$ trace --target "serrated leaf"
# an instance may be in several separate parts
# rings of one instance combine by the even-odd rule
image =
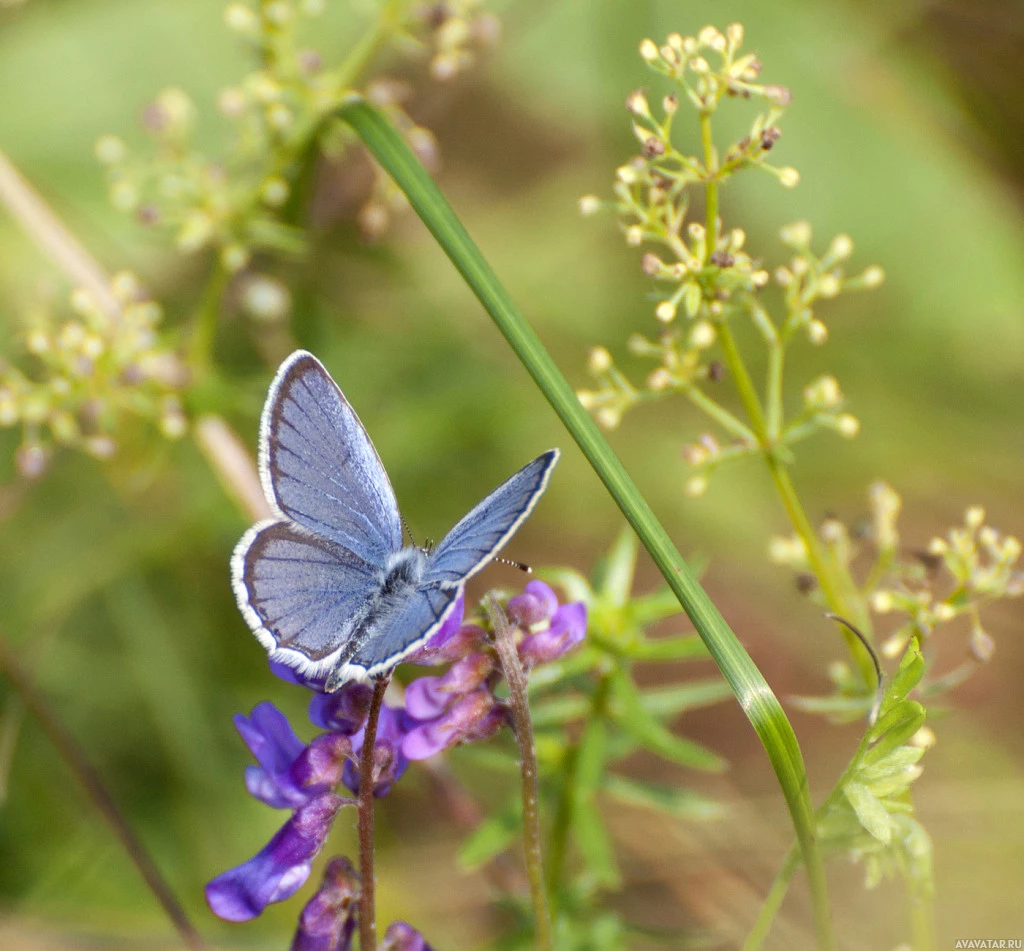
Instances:
[[[612,685],[614,702],[612,708],[616,724],[642,746],[667,760],[693,768],[719,772],[727,765],[722,758],[694,742],[674,735],[653,715],[644,708],[641,697],[632,681],[626,675],[618,674],[613,677]]]
[[[873,746],[865,753],[862,761],[865,766],[879,762],[893,750],[902,745],[913,736],[925,721],[926,715],[924,708],[915,701],[904,700],[896,705],[872,727],[868,737],[879,737]]]
[[[512,799],[496,813],[487,817],[461,845],[457,854],[457,862],[463,870],[473,870],[485,864],[499,854],[512,846],[522,833],[522,801],[517,797]]]
[[[732,696],[731,692],[725,681],[719,678],[708,678],[665,687],[652,688],[641,693],[641,703],[646,711],[658,717],[666,718],[688,710],[701,708],[716,704]]]
[[[631,779],[608,773],[602,780],[602,789],[605,793],[626,804],[651,809],[660,813],[693,820],[719,818],[725,811],[722,805],[689,789],[666,786]]]
[[[885,714],[891,706],[905,699],[910,692],[920,681],[925,671],[925,662],[917,646],[908,648],[903,657],[897,671],[885,689],[881,706],[881,714]]]
[[[884,806],[866,787],[859,783],[851,782],[844,787],[844,794],[864,829],[880,842],[887,844],[891,841],[892,833],[892,824],[889,816]]]
[[[602,818],[592,800],[580,800],[576,802],[573,826],[574,838],[587,864],[598,883],[605,887],[616,888],[621,881],[611,841]]]
[[[902,772],[869,782],[864,783],[876,797],[881,800],[898,796],[905,792],[913,781],[921,775],[923,768],[919,766],[909,766],[904,768]],[[891,813],[894,808],[904,805],[898,802],[892,804]]]
[[[857,773],[857,779],[867,784],[873,781],[879,780],[898,773],[907,768],[916,764],[926,751],[922,748],[903,745],[897,748],[888,755],[876,762],[866,765],[862,764]]]
[[[655,639],[642,639],[624,649],[623,653],[631,659],[639,661],[664,661],[694,659],[710,657],[707,649],[697,634]],[[673,597],[673,602],[678,609],[678,601]]]

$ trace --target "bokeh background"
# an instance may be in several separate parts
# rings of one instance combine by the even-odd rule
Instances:
[[[853,442],[825,435],[801,448],[795,475],[811,514],[859,518],[871,479],[886,477],[904,496],[903,536],[913,548],[958,522],[967,504],[982,503],[998,528],[1024,535],[1024,232],[1020,224],[1024,171],[1024,8],[1014,0],[840,1],[509,0],[500,4],[502,43],[453,85],[429,84],[417,66],[397,67],[418,84],[410,112],[438,135],[444,160],[438,181],[571,381],[586,386],[585,350],[600,342],[629,365],[625,337],[653,326],[647,282],[610,218],[580,219],[575,203],[582,193],[608,194],[613,170],[634,148],[622,102],[628,91],[651,80],[635,52],[640,38],[741,20],[770,80],[794,89],[777,154],[803,174],[794,192],[752,173],[725,189],[724,223],[748,230],[748,245],[781,262],[778,227],[805,217],[823,242],[843,230],[856,241],[855,265],[883,264],[889,279],[879,291],[840,299],[823,312],[832,332],[825,349],[795,348],[789,394],[819,372],[835,372],[863,429]],[[17,437],[0,431],[0,625],[99,769],[203,932],[228,947],[286,947],[298,899],[243,927],[216,922],[202,904],[202,883],[263,844],[281,817],[246,797],[240,777],[248,758],[229,718],[267,697],[302,718],[303,696],[267,675],[265,658],[235,610],[226,574],[229,551],[246,526],[190,440],[102,463],[68,451],[38,483],[21,482],[11,463]],[[559,444],[566,454],[545,500],[509,553],[535,565],[591,566],[621,526],[616,510],[510,352],[419,223],[407,215],[380,244],[364,244],[353,221],[365,166],[321,167],[308,214],[316,237],[303,263],[262,262],[293,294],[292,340],[319,353],[363,418],[389,471],[407,519],[419,535],[438,537],[483,493],[540,450]],[[215,151],[225,132],[213,106],[218,91],[250,69],[244,50],[222,25],[222,5],[204,0],[32,0],[0,9],[0,145],[108,270],[135,269],[175,323],[195,307],[208,262],[184,257],[110,208],[92,142],[107,131],[140,145],[139,111],[164,86],[182,86],[201,107],[200,142]],[[988,617],[997,657],[951,696],[916,794],[921,817],[935,839],[940,937],[1024,937],[1024,773],[1022,604],[1007,602]],[[155,902],[49,743],[0,682],[0,946],[6,949],[177,946]],[[766,476],[755,460],[717,473],[705,498],[685,498],[679,446],[704,428],[681,402],[632,414],[611,439],[682,549],[708,557],[707,586],[780,695],[827,690],[826,663],[842,654],[839,641],[766,554],[768,537],[787,528]],[[723,703],[679,725],[733,763],[724,778],[663,772],[728,804],[728,820],[691,826],[619,809],[610,815],[630,885],[618,901],[651,924],[743,932],[789,842],[789,825],[765,757],[741,712]],[[498,928],[483,881],[454,867],[458,836],[423,781],[411,772],[382,807],[381,921],[407,917],[443,949],[481,948]],[[829,867],[842,947],[878,951],[906,934],[900,887],[863,893],[860,870],[838,863]],[[0,342],[13,349],[21,319],[41,294],[66,295],[64,281],[5,213],[0,213]],[[238,393],[230,418],[251,447],[271,366],[259,362],[244,315],[231,311],[221,325],[217,355]],[[857,741],[854,732],[793,712],[816,791],[825,793]],[[367,7],[334,0],[313,41],[332,62],[365,20]],[[770,946],[799,948],[809,942],[805,893],[795,886]],[[351,851],[351,831],[340,821],[330,852]],[[951,641],[940,662],[957,663],[964,643]],[[641,562],[641,589],[658,582],[651,565]]]

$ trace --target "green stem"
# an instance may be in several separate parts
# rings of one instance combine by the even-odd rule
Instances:
[[[793,876],[800,864],[800,853],[795,843],[787,853],[781,866],[763,903],[758,917],[742,947],[742,951],[759,951],[769,931],[774,918],[781,906]]]
[[[223,296],[230,279],[230,274],[218,260],[214,265],[198,306],[190,346],[190,361],[194,371],[198,373],[209,367],[212,362],[217,327]]]
[[[556,913],[562,891],[561,882],[568,846],[569,833],[573,823],[577,796],[576,782],[578,773],[579,754],[587,732],[603,722],[611,683],[607,675],[602,674],[592,694],[583,735],[569,747],[562,771],[562,789],[553,820],[548,851],[548,888]]]
[[[750,447],[758,445],[758,440],[754,432],[742,423],[739,419],[692,384],[687,384],[681,388],[681,392],[696,406],[717,422],[727,431]]]
[[[585,410],[530,326],[526,323],[468,233],[405,142],[381,114],[358,97],[351,97],[339,108],[338,116],[352,126],[376,159],[388,171],[486,310],[582,451],[629,522],[687,613],[758,735],[771,762],[788,806],[808,872],[819,949],[835,948],[823,863],[817,844],[804,763],[796,736],[777,698],[750,657],[697,580],[593,420]]]
[[[399,12],[402,6],[401,0],[390,0],[382,8],[372,27],[366,31],[338,68],[335,75],[335,80],[339,91],[345,91],[355,83],[359,77],[389,40],[400,24]]]
[[[711,112],[702,112],[699,117],[704,155],[706,207],[705,231],[706,229],[704,263],[708,265],[717,245],[718,235],[718,170],[711,129]]]
[[[777,444],[782,432],[784,420],[782,397],[782,385],[785,351],[784,343],[777,339],[769,345],[769,358],[766,389],[767,429],[766,435],[773,445]]]
[[[511,624],[495,597],[490,595],[487,602],[487,609],[492,625],[496,650],[509,691],[508,707],[511,711],[517,744],[519,748],[523,811],[523,828],[525,860],[535,920],[537,948],[541,951],[554,951],[551,922],[545,887],[541,837],[539,781],[533,728],[530,714],[526,675],[521,663],[515,641],[515,626]]]

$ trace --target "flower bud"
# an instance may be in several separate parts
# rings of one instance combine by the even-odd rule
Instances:
[[[708,486],[708,479],[704,474],[691,476],[686,482],[684,486],[684,491],[687,496],[694,498],[702,496],[705,493]]]
[[[674,320],[677,311],[676,304],[671,301],[664,301],[659,303],[655,310],[655,314],[658,320],[664,323],[668,323]]]
[[[626,100],[626,107],[628,111],[637,116],[646,117],[650,116],[649,105],[644,90],[638,89],[630,94]]]
[[[588,195],[582,197],[579,201],[579,210],[581,215],[586,216],[590,216],[596,214],[600,209],[600,201],[595,195]]]
[[[874,288],[879,286],[884,282],[885,276],[884,271],[881,267],[875,266],[871,266],[866,269],[861,276],[861,280],[865,288]]]
[[[598,346],[591,349],[588,358],[588,368],[591,373],[595,375],[599,375],[608,371],[612,365],[612,356],[606,348]]]
[[[853,243],[851,238],[845,234],[839,234],[834,237],[829,248],[829,255],[838,260],[844,260],[850,257],[853,251]]]
[[[639,47],[640,56],[648,63],[652,63],[659,58],[659,53],[657,45],[650,38],[645,38],[641,43]]]
[[[780,184],[787,188],[794,188],[799,183],[800,179],[799,173],[795,168],[789,167],[785,167],[778,170],[778,176]]]
[[[851,414],[841,414],[837,420],[837,428],[840,434],[845,438],[853,438],[860,432],[860,423],[858,419]]]
[[[94,147],[94,153],[99,161],[105,165],[118,165],[124,160],[127,151],[124,142],[119,137],[112,135],[103,135],[96,140]]]
[[[815,319],[810,321],[807,327],[808,338],[812,344],[817,346],[826,343],[828,336],[828,330],[826,325],[820,320]]]

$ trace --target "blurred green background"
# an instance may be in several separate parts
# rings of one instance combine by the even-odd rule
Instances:
[[[841,230],[855,239],[854,265],[883,264],[886,285],[821,309],[832,333],[824,350],[798,347],[788,371],[790,395],[819,372],[835,372],[863,429],[852,443],[825,435],[801,447],[795,475],[812,518],[832,511],[853,522],[866,508],[867,483],[885,477],[903,494],[905,542],[920,548],[980,502],[998,528],[1022,536],[1024,329],[1024,107],[1024,9],[1014,0],[911,2],[512,0],[499,6],[504,38],[476,69],[447,87],[418,81],[411,113],[440,138],[441,186],[571,381],[585,387],[585,350],[601,342],[628,366],[626,336],[653,328],[647,281],[610,218],[580,219],[575,202],[582,193],[609,194],[612,170],[634,150],[622,99],[650,79],[635,52],[640,38],[742,21],[767,79],[793,89],[777,160],[800,169],[802,185],[787,192],[766,175],[743,175],[723,193],[724,224],[747,229],[749,247],[779,262],[778,227],[806,217],[822,243]],[[11,464],[16,435],[0,431],[0,625],[95,763],[204,933],[230,947],[286,947],[300,902],[273,907],[256,923],[231,927],[212,919],[201,899],[203,882],[261,848],[281,817],[245,796],[241,773],[248,759],[229,718],[268,697],[302,721],[303,696],[267,675],[264,655],[234,609],[226,561],[245,525],[190,440],[104,463],[66,452],[38,484],[20,482]],[[439,537],[482,494],[538,452],[557,444],[567,451],[542,507],[518,535],[511,558],[588,569],[620,527],[618,513],[477,304],[411,214],[375,247],[359,241],[346,176],[362,174],[357,165],[320,168],[308,216],[315,222],[312,252],[302,264],[265,263],[293,292],[295,342],[318,352],[361,415],[389,471],[405,516],[418,536]],[[0,145],[108,270],[134,269],[177,322],[197,305],[207,262],[184,258],[110,208],[92,144],[105,131],[140,144],[139,111],[165,85],[181,85],[201,107],[200,141],[216,150],[224,129],[213,108],[217,92],[249,69],[244,51],[222,25],[222,4],[205,0],[36,0],[0,11]],[[953,715],[932,723],[939,739],[916,791],[921,817],[935,839],[940,937],[1024,937],[1024,747],[1020,603],[1009,603],[988,617],[997,659],[951,696]],[[169,926],[110,833],[31,719],[20,723],[7,683],[0,683],[4,738],[0,835],[0,948],[175,947]],[[826,691],[825,667],[842,646],[765,554],[768,537],[787,528],[765,473],[756,461],[721,470],[704,499],[685,499],[680,446],[706,427],[679,402],[630,415],[611,439],[682,549],[710,557],[705,583],[780,695]],[[733,762],[724,779],[667,774],[732,804],[731,821],[691,827],[628,812],[612,815],[630,885],[617,902],[650,923],[743,933],[789,841],[788,821],[762,751],[740,711],[726,704],[687,719],[684,728]],[[498,928],[481,881],[454,868],[458,836],[412,770],[383,806],[379,920],[410,919],[441,949],[479,948]],[[67,293],[61,278],[7,215],[0,212],[0,339],[6,352],[37,295]],[[838,863],[829,869],[842,947],[878,951],[905,933],[899,887],[863,893],[860,870]],[[251,448],[271,367],[258,363],[244,319],[230,313],[222,324],[217,355],[244,397],[231,419]],[[856,742],[855,733],[794,712],[815,789],[826,792]],[[335,0],[314,41],[330,62],[348,47],[369,7]],[[770,947],[800,947],[809,942],[805,896],[795,886]],[[352,851],[352,831],[339,821],[330,852]],[[949,642],[939,663],[958,663],[964,644]],[[490,583],[519,583],[495,568]],[[641,587],[657,583],[645,561]]]

